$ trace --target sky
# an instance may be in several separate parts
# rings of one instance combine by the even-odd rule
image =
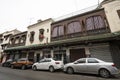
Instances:
[[[64,15],[80,10],[88,7],[93,6],[98,4],[98,1],[100,2],[104,0],[1,0],[0,1],[0,33],[2,33],[6,31],[11,31],[9,30],[17,29],[21,31],[26,31],[28,26],[37,22],[37,20],[42,19],[40,20],[44,20],[50,18],[57,18]]]

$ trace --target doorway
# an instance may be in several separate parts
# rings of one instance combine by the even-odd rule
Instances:
[[[85,58],[86,57],[85,53],[85,49],[83,48],[79,49],[70,49],[70,62],[72,62],[76,60],[81,58]]]

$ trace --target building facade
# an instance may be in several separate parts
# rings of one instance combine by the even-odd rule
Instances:
[[[65,63],[72,62],[80,58],[89,57],[95,57],[105,61],[112,62],[114,62],[119,69],[120,67],[120,21],[120,1],[118,0],[104,0],[98,7],[92,10],[82,13],[69,17],[60,20],[54,21],[56,20],[49,19],[42,21],[40,20],[35,24],[28,26],[28,31],[26,37],[26,41],[25,45],[22,46],[12,47],[5,49],[6,54],[7,53],[10,53],[10,51],[23,51],[26,53],[26,57],[34,60],[35,62],[40,60],[41,58],[48,57],[56,58],[57,59],[65,61],[63,62]]]
[[[17,34],[11,36],[9,42],[8,48],[15,47],[25,46],[26,40],[27,31],[23,32],[21,32]],[[26,58],[27,54],[24,50],[13,50],[8,53],[7,54],[7,59],[12,59],[16,60],[20,58]]]
[[[43,21],[41,20],[38,20],[38,22],[32,25],[28,26],[28,30],[26,42],[26,46],[30,46],[43,45],[48,45],[46,44],[50,43],[51,39],[51,34],[50,36],[51,32],[51,23],[54,21],[50,18]],[[29,58],[35,59],[34,60],[35,62],[38,61],[43,57],[51,57],[50,54],[51,53],[49,48],[45,47],[47,48],[44,48],[40,47],[42,48],[36,47],[38,49],[34,49],[34,47],[30,49],[27,53],[29,54],[28,57]]]
[[[6,61],[6,53],[5,55],[4,50],[8,48],[9,43],[10,39],[11,36],[15,34],[20,33],[20,31],[16,29],[13,30],[4,32],[3,34],[2,32],[1,41],[1,49],[2,47],[0,54],[1,54],[2,62]]]
[[[28,28],[27,32],[22,32],[22,33],[11,36],[10,44],[8,49],[5,50],[6,53],[10,55],[7,56],[13,56],[11,57],[10,58],[14,57],[13,58],[13,59],[26,58],[33,60],[35,62],[39,61],[42,58],[47,57],[51,57],[51,51],[49,47],[46,47],[46,45],[50,43],[51,39],[51,24],[53,21],[51,18],[49,19],[47,19],[43,21],[42,20],[38,20],[38,22],[32,25],[28,26]],[[22,39],[23,44],[22,42],[22,44],[20,43],[21,39]],[[22,36],[23,38],[21,38]]]

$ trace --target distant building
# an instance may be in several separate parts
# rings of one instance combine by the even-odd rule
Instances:
[[[27,34],[25,31],[25,34],[24,45],[20,45],[16,44],[16,46],[12,45],[7,49],[6,48],[6,53],[10,55],[8,56],[15,56],[11,58],[16,59],[27,57],[25,58],[33,59],[35,62],[40,60],[43,57],[47,56],[51,56],[50,53],[51,55],[51,50],[49,48],[45,47],[41,47],[39,46],[46,45],[51,42],[51,23],[54,21],[51,19],[52,18],[48,19],[41,21],[43,20],[38,20],[38,22],[29,26],[28,25],[28,29]],[[19,41],[20,35],[23,35],[24,32],[16,35],[14,35],[11,37],[11,41],[10,43],[12,43],[12,41],[16,38],[19,39],[14,42],[18,43]],[[13,37],[14,39],[12,39]]]
[[[2,54],[3,50],[2,52],[2,46],[1,45],[3,41],[3,34],[0,34],[0,63],[2,58]]]
[[[17,34],[11,36],[9,42],[8,48],[16,47],[25,46],[27,34],[27,31],[23,32],[21,32]],[[26,58],[27,55],[26,55],[25,51],[21,50],[17,50],[17,52],[15,48],[14,50],[13,50],[9,53],[7,53],[7,59],[15,59],[16,60],[22,57],[22,58]]]
[[[20,31],[16,29],[13,30],[4,32],[3,34],[2,32],[1,39],[1,45],[2,49],[0,51],[1,57],[3,60],[2,59],[3,63],[6,59],[6,56],[4,52],[4,50],[8,48],[9,43],[10,39],[11,36],[15,34],[20,33]]]

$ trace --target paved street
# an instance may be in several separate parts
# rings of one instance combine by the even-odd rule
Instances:
[[[55,72],[56,73],[51,73],[47,71],[33,71],[30,69],[26,70],[14,69],[4,67],[0,67],[0,80],[120,80],[120,76],[114,77],[107,79],[105,79],[95,75],[81,74],[75,74],[71,75],[63,73],[59,71]]]

